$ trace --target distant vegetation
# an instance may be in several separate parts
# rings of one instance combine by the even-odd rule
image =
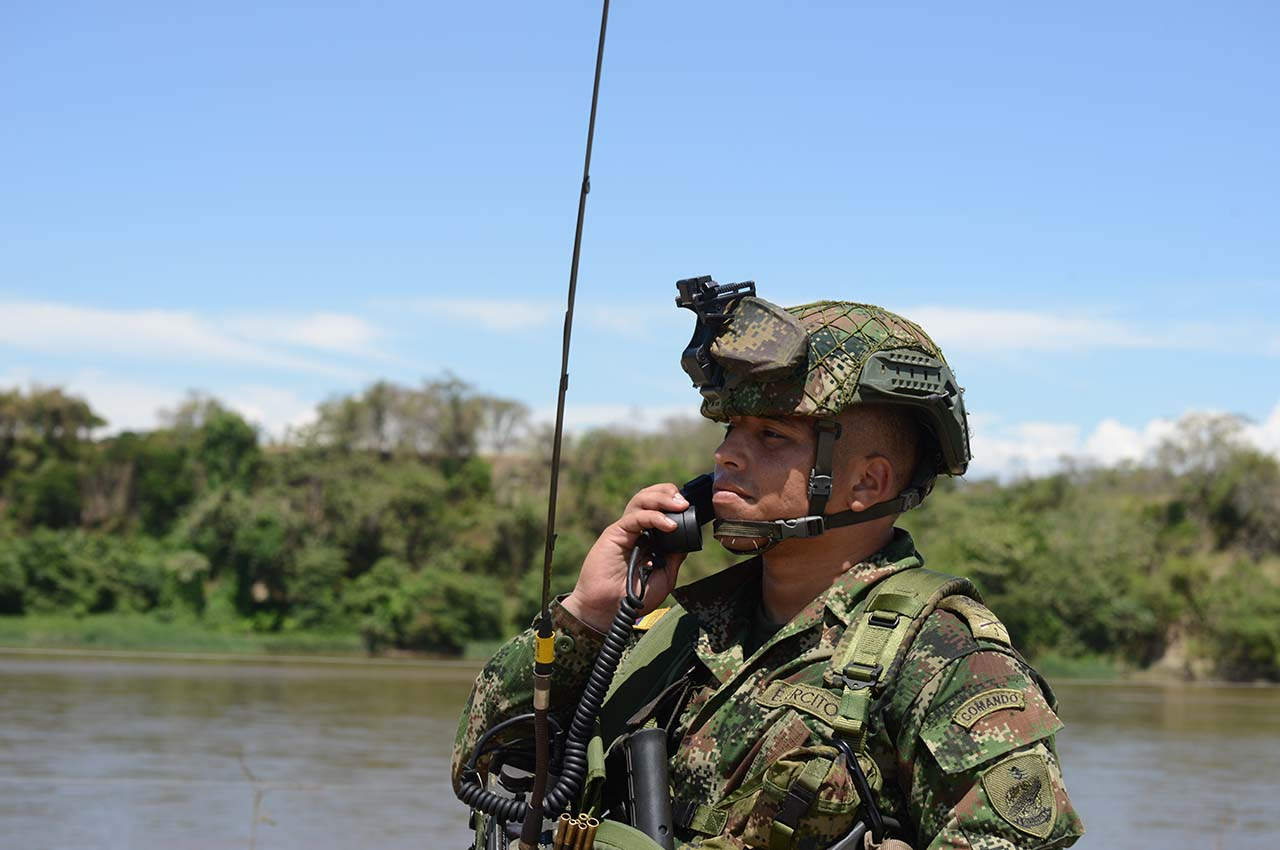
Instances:
[[[24,623],[43,636],[57,623],[145,624],[145,642],[161,647],[167,623],[176,635],[263,636],[266,647],[349,646],[357,634],[370,651],[402,649],[449,653],[506,635],[528,622],[538,604],[550,443],[548,429],[531,427],[524,407],[445,378],[412,389],[384,383],[322,405],[317,421],[284,444],[266,444],[245,420],[212,398],[193,396],[154,431],[93,439],[103,422],[83,401],[51,388],[0,393],[0,616],[0,642],[21,643]],[[1155,665],[1181,675],[1280,679],[1280,464],[1245,446],[1231,417],[1188,419],[1148,464],[1112,469],[1073,468],[1053,476],[1010,483],[943,481],[924,507],[903,518],[934,568],[972,576],[1027,654],[1089,664],[1101,661],[1139,670]],[[562,475],[555,590],[568,590],[587,547],[638,487],[657,481],[681,481],[707,468],[720,431],[708,422],[676,421],[660,435],[596,431],[569,440]],[[685,581],[728,564],[727,554],[714,546],[689,561]],[[201,637],[176,639],[175,644],[222,646]]]

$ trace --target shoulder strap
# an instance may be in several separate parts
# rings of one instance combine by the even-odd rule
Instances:
[[[863,609],[850,626],[833,654],[833,663],[827,675],[831,683],[843,685],[839,714],[831,721],[835,732],[858,753],[865,752],[867,723],[875,703],[896,675],[904,657],[925,619],[945,597],[959,595],[980,599],[977,589],[969,580],[918,567],[892,574],[873,588]]]
[[[598,715],[602,742],[606,750],[624,729],[638,706],[645,706],[687,672],[693,655],[697,634],[697,619],[678,604],[667,611],[649,626],[624,656]]]
[[[955,595],[942,600],[936,607],[952,612],[965,621],[975,638],[994,642],[1005,647],[1012,647],[1008,630],[985,605],[968,596]]]
[[[855,609],[853,620],[835,649],[827,676],[828,684],[843,685],[837,716],[830,720],[861,802],[861,816],[878,831],[882,822],[875,798],[881,790],[883,779],[877,772],[872,783],[862,762],[875,766],[866,754],[867,723],[887,683],[892,682],[907,650],[928,614],[934,610],[942,599],[957,593],[978,593],[970,581],[919,567],[911,567],[889,576],[871,588],[864,604]],[[785,801],[770,824],[770,850],[791,850],[796,846],[795,833],[801,817],[812,807],[821,775],[813,776],[806,771],[793,780]],[[814,760],[805,767],[818,770],[831,765]]]

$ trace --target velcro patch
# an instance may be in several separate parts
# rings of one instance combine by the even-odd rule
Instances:
[[[954,713],[952,717],[954,722],[968,729],[984,717],[998,711],[1014,709],[1023,710],[1026,704],[1024,691],[1014,689],[992,689],[983,692],[964,702]]]
[[[961,596],[952,596],[943,600],[938,607],[955,612],[967,622],[975,638],[990,640],[1011,647],[1011,640],[1007,629],[987,607],[969,598]]]
[[[634,630],[639,631],[646,631],[652,628],[670,609],[670,607],[663,607],[654,610],[640,619],[634,626]]]
[[[813,686],[783,682],[775,682],[756,700],[758,704],[772,708],[787,706],[809,714],[829,724],[839,713],[840,700],[827,690]]]
[[[992,767],[982,776],[982,783],[991,805],[1000,816],[1021,831],[1043,839],[1051,834],[1056,818],[1056,802],[1047,765],[1040,755],[1017,756]]]

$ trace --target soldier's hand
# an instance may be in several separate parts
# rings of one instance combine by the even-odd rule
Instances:
[[[607,631],[617,613],[623,595],[629,556],[645,530],[654,529],[666,532],[676,529],[676,522],[663,514],[684,511],[689,506],[674,483],[652,485],[640,491],[629,502],[622,516],[603,531],[586,556],[574,590],[562,603],[571,614],[602,633]],[[652,572],[644,598],[643,614],[653,610],[668,594],[675,585],[678,570],[687,555],[675,554],[666,556],[666,565]]]

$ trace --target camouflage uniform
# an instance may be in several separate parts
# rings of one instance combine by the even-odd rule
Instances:
[[[898,529],[887,548],[849,570],[746,658],[761,605],[762,558],[756,557],[672,593],[683,611],[664,615],[696,625],[687,659],[703,677],[675,712],[670,774],[678,837],[684,847],[818,850],[842,838],[853,826],[858,802],[850,776],[832,744],[843,682],[830,676],[834,653],[847,629],[864,614],[874,585],[922,563],[908,534]],[[929,612],[872,714],[864,764],[882,812],[901,821],[913,847],[993,850],[1070,846],[1084,830],[1064,789],[1053,737],[1061,727],[1048,686],[1014,651],[994,614],[967,599]],[[738,416],[832,416],[861,403],[897,404],[919,416],[938,449],[912,499],[887,506],[898,513],[928,494],[934,472],[963,475],[969,459],[968,429],[959,386],[936,345],[916,324],[876,306],[846,302],[819,302],[785,310],[755,297],[741,299],[707,350],[719,373],[687,355],[685,367],[703,393],[703,415],[722,421]],[[482,671],[460,723],[454,758],[454,782],[483,730],[532,706],[533,630],[510,641]],[[604,639],[556,603],[551,609],[558,636],[552,707],[565,726]],[[628,662],[654,656],[633,644],[616,675],[625,682],[677,680],[686,671]],[[810,511],[835,524],[841,515],[824,513],[825,497],[815,501],[813,481],[832,473],[820,428],[810,491]],[[600,718],[638,711],[647,701],[623,687],[607,700]],[[751,523],[718,523],[717,535],[756,537]],[[795,789],[817,789],[797,812]],[[777,824],[789,820],[795,824],[780,842]]]
[[[833,650],[869,589],[883,578],[921,563],[909,535],[898,529],[889,547],[845,573],[747,659],[743,655],[748,626],[760,603],[761,559],[753,558],[672,593],[681,606],[697,618],[696,659],[707,681],[690,696],[675,724],[680,743],[670,760],[672,790],[682,848],[770,847],[770,827],[797,772],[813,760],[833,760],[832,728],[823,721],[840,693],[824,680]],[[1061,728],[1049,689],[1016,653],[1000,642],[975,638],[967,620],[941,608],[928,616],[884,702],[884,713],[867,747],[883,780],[879,801],[883,812],[908,825],[906,838],[917,848],[967,848],[991,850],[1069,846],[1084,831],[1064,788],[1052,736]],[[454,759],[454,778],[483,729],[530,706],[533,635],[529,630],[506,645],[481,672],[459,726]],[[851,829],[857,802],[849,776],[838,759],[822,776],[817,800],[805,813],[795,832],[796,847],[805,850],[827,847]],[[603,638],[556,604],[553,608],[559,648],[552,707],[566,723]],[[625,656],[618,676],[631,673]]]

